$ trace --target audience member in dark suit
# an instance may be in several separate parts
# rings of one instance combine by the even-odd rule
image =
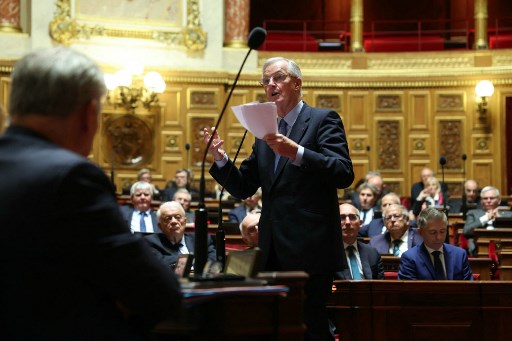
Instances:
[[[406,251],[423,241],[416,228],[411,228],[409,225],[408,214],[407,209],[401,205],[392,204],[387,209],[384,217],[384,223],[387,229],[387,231],[383,234],[376,235],[370,238],[370,245],[376,248],[380,254],[390,254],[396,256],[401,256]]]
[[[161,200],[164,202],[171,201],[173,197],[175,192],[179,189],[183,188],[188,190],[192,196],[193,200],[197,200],[199,197],[199,191],[192,187],[192,174],[191,170],[187,169],[178,169],[175,174],[175,179],[168,182],[164,189],[161,193]]]
[[[242,201],[242,203],[237,207],[228,212],[229,221],[231,222],[240,223],[245,217],[248,213],[257,211],[261,209],[261,195],[262,197],[261,189],[257,189],[256,193]]]
[[[158,257],[168,266],[174,269],[179,255],[182,254],[194,254],[195,235],[192,233],[185,233],[185,228],[187,221],[186,214],[180,203],[175,201],[170,201],[162,204],[157,212],[158,224],[162,233],[156,233],[145,237],[145,239]],[[208,236],[208,260],[212,261],[216,261],[216,251],[212,239]]]
[[[161,232],[157,225],[157,218],[155,213],[151,208],[153,188],[151,184],[143,181],[140,181],[133,184],[130,190],[131,204],[123,205],[120,208],[128,227],[135,233],[156,233]]]
[[[106,92],[103,73],[89,58],[64,46],[35,50],[17,62],[11,76],[9,105],[10,125],[0,139],[0,188],[5,192],[1,199],[0,222],[1,233],[0,244],[1,279],[0,302],[0,332],[3,340],[148,340],[150,329],[158,322],[179,312],[181,296],[178,282],[156,258],[143,240],[132,235],[124,222],[118,207],[111,183],[102,170],[88,160],[101,113],[101,101]],[[152,290],[140,290],[150,283]]]
[[[447,218],[445,213],[433,207],[428,207],[421,212],[418,218],[418,228],[424,241],[418,245],[407,251],[401,256],[398,278],[404,280],[472,280],[472,272],[470,268],[466,252],[464,249],[445,243],[447,231]]]
[[[424,167],[421,172],[421,181],[413,184],[411,188],[411,195],[410,199],[411,199],[410,205],[411,209],[414,207],[416,199],[424,189],[427,179],[431,177],[435,177],[435,173],[432,169],[428,167]],[[448,189],[445,183],[441,183],[441,192],[444,193],[448,193]]]
[[[195,225],[195,212],[190,210],[190,208],[192,197],[189,191],[183,188],[179,188],[174,194],[173,197],[173,201],[176,201],[180,203],[186,212],[187,222],[186,226],[189,227],[194,227]]]
[[[400,205],[400,197],[395,193],[388,193],[382,197],[381,204],[381,218],[375,218],[367,225],[361,227],[358,233],[358,237],[373,237],[373,236],[385,233],[387,229],[386,228],[382,216],[385,215],[385,211],[390,205],[395,204]]]
[[[301,270],[310,274],[305,286],[304,312],[307,329],[306,340],[315,339],[327,340],[332,339],[325,306],[328,295],[330,295],[334,273],[341,270],[343,253],[339,215],[337,189],[351,186],[354,176],[343,125],[338,113],[328,109],[312,108],[302,101],[302,77],[300,69],[296,63],[284,58],[278,57],[267,60],[263,65],[262,83],[268,100],[276,104],[279,123],[279,133],[269,133],[261,139],[256,138],[251,154],[239,167],[233,166],[222,148],[223,141],[216,132],[212,135],[210,130],[204,129],[204,142],[213,137],[210,151],[216,161],[210,171],[213,177],[237,198],[246,198],[255,193],[258,187],[262,187],[262,209],[259,227],[259,244],[263,268],[267,270]],[[230,169],[232,174],[227,178]]]
[[[377,211],[380,216],[382,214],[380,207],[376,206],[377,197],[378,193],[376,187],[369,183],[366,182],[358,187],[359,198],[360,204],[360,211],[362,224],[363,226],[368,225],[377,215]]]
[[[497,188],[490,186],[486,186],[481,190],[480,199],[482,208],[479,208],[468,211],[464,228],[464,235],[468,241],[468,250],[471,255],[475,255],[477,250],[474,241],[474,228],[481,228],[494,229],[493,224],[495,219],[499,214],[498,207],[501,201],[500,197],[500,193]]]
[[[481,208],[480,202],[479,195],[478,183],[474,180],[468,179],[470,180],[465,181],[464,185],[464,189],[466,200],[466,214],[469,210],[477,208]],[[462,199],[460,198],[453,199],[451,197],[448,203],[450,213],[462,213],[463,206],[462,203]]]
[[[146,168],[142,168],[144,169],[139,170],[137,177],[137,181],[143,181],[147,182],[151,184],[153,188],[153,200],[160,200],[161,198],[161,190],[156,185],[152,184],[152,178],[150,169]]]
[[[388,193],[388,192],[385,188],[384,182],[380,172],[378,171],[368,171],[363,182],[367,182],[373,185],[377,189],[376,196],[376,206],[380,206],[381,199],[384,195]],[[359,195],[359,191],[355,190],[351,197],[352,204],[359,210],[361,209]],[[359,184],[360,185],[363,183]]]
[[[242,221],[240,224],[240,229],[242,238],[247,245],[251,247],[258,247],[258,228],[259,222],[261,215],[260,213],[249,213]]]
[[[359,212],[352,204],[342,204],[340,207],[340,213],[343,242],[345,253],[343,260],[345,263],[345,270],[336,273],[335,279],[343,279],[347,280],[354,279],[384,279],[384,269],[380,254],[378,253],[376,249],[364,243],[357,240],[357,235],[362,223],[359,216]],[[354,267],[358,266],[356,270],[352,268],[351,256],[355,258],[355,262]],[[358,274],[353,273],[357,270]]]

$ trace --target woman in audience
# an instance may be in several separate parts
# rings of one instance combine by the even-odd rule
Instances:
[[[420,193],[415,200],[412,210],[415,217],[417,217],[421,211],[427,207],[436,206],[442,206],[447,199],[445,194],[441,191],[441,187],[439,182],[436,177],[431,177],[426,180],[425,187]]]

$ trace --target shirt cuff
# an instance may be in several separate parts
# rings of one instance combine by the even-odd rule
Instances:
[[[218,160],[215,160],[215,164],[216,164],[218,168],[221,168],[227,164],[228,160],[227,154],[225,153],[224,152],[223,159],[216,161]]]
[[[296,156],[292,163],[293,165],[297,166],[301,166],[304,153],[304,147],[299,145],[298,148]]]
[[[485,226],[489,220],[487,214],[487,213],[485,214],[479,218],[480,222],[481,222],[482,226]]]

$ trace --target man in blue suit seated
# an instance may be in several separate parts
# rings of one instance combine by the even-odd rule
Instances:
[[[466,251],[461,248],[445,243],[447,230],[447,217],[443,212],[433,207],[426,207],[420,214],[418,218],[418,228],[425,242],[418,245],[404,253],[401,258],[398,276],[399,279],[420,280],[472,280],[472,273],[467,256]]]
[[[153,185],[144,181],[137,181],[131,187],[130,192],[131,204],[124,205],[120,206],[120,210],[128,226],[133,233],[157,233],[161,232],[157,225],[157,220],[155,212],[151,208],[151,204],[153,197]]]
[[[370,238],[370,245],[377,249],[380,254],[390,254],[399,257],[406,251],[423,241],[421,235],[417,232],[417,228],[413,224],[409,224],[408,213],[407,209],[401,205],[393,204],[387,208],[383,217],[387,231],[383,234],[376,235]]]
[[[344,270],[335,274],[335,279],[351,280],[368,279],[384,279],[384,270],[382,261],[380,256],[376,249],[364,243],[357,240],[357,235],[362,223],[359,212],[352,204],[342,204],[340,207],[340,214],[343,243],[345,254],[343,258]]]
[[[372,237],[376,235],[384,234],[387,230],[384,224],[384,220],[382,216],[380,218],[376,218],[372,219],[370,223],[366,225],[361,227],[358,233],[358,237]],[[381,202],[381,214],[384,215],[386,210],[390,205],[395,204],[400,205],[400,197],[395,193],[391,192],[383,196]]]
[[[168,266],[174,269],[180,254],[194,254],[195,235],[192,233],[185,233],[185,229],[187,220],[185,211],[179,202],[176,201],[164,202],[157,211],[158,225],[160,229],[163,233],[156,233],[145,237],[145,239],[158,257]],[[212,240],[208,236],[208,260],[212,261],[216,261],[216,251]]]

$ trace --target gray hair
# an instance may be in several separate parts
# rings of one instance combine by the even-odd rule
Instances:
[[[480,195],[480,197],[483,197],[483,193],[491,190],[495,191],[495,196],[499,198],[500,197],[500,193],[498,189],[496,187],[490,186],[486,186],[481,190]]]
[[[370,189],[375,197],[379,194],[379,190],[372,184],[367,182],[364,182],[357,188],[357,192],[361,192],[364,189]]]
[[[404,221],[408,222],[409,220],[409,216],[408,211],[403,205],[399,204],[390,204],[387,209],[396,208],[400,209],[402,212],[403,217]],[[387,220],[385,216],[383,216],[383,220],[385,221]]]
[[[177,189],[175,193],[173,195],[173,200],[175,200],[177,194],[182,193],[184,193],[188,195],[189,199],[189,200],[193,200],[192,199],[191,193],[188,190],[184,188],[179,188],[181,189]]]
[[[147,182],[143,181],[137,181],[131,186],[130,190],[130,194],[132,197],[135,193],[135,191],[140,189],[144,190],[148,189],[152,197],[154,194],[153,185]]]
[[[182,216],[186,218],[186,213],[183,207],[179,202],[175,201],[168,201],[161,204],[156,213],[157,219],[158,220],[160,220],[161,212],[162,209],[165,208],[177,208]]]
[[[13,69],[9,105],[9,112],[11,116],[23,116],[34,114],[49,116],[64,117],[71,115],[79,108],[85,105],[92,99],[99,98],[107,93],[103,74],[97,65],[86,55],[66,47],[54,47],[37,50],[27,55],[17,62]]]
[[[266,68],[278,62],[284,61],[287,62],[287,71],[289,75],[302,80],[302,73],[298,64],[294,61],[293,60],[282,57],[274,57],[266,60],[263,64],[262,68],[262,72],[263,74],[266,69]],[[300,95],[302,98],[302,85],[300,88]]]
[[[417,221],[418,228],[425,229],[430,221],[443,221],[447,226],[447,222],[448,223],[446,214],[442,211],[437,209],[437,208],[430,206],[431,207],[427,207],[421,211],[419,215]]]

